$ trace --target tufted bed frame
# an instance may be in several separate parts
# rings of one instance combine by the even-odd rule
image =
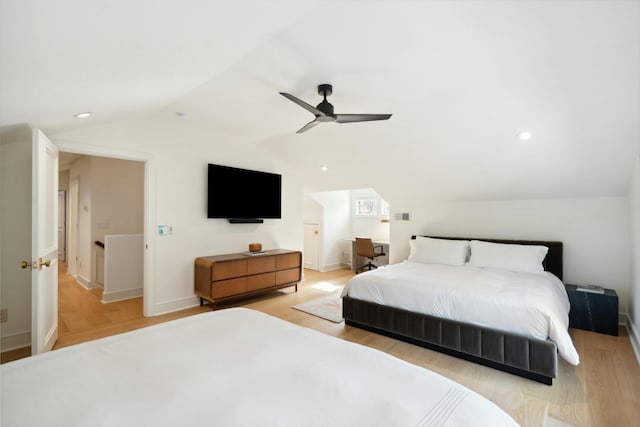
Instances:
[[[558,363],[556,344],[550,340],[543,340],[515,334],[509,332],[441,318],[360,300],[345,296],[343,300],[343,315],[346,324],[388,336],[517,375],[549,385],[557,375]],[[479,240],[498,243],[547,246],[549,250],[543,264],[544,268],[562,280],[563,266],[563,242],[460,238],[428,236],[436,238],[454,240]]]

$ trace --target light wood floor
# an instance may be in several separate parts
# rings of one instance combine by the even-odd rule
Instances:
[[[626,330],[621,327],[619,338],[580,330],[570,331],[581,358],[581,365],[574,367],[560,360],[559,376],[551,387],[386,337],[341,324],[336,324],[293,309],[292,305],[327,295],[313,286],[322,283],[342,285],[353,275],[348,269],[322,273],[307,270],[297,293],[290,288],[234,304],[262,311],[300,325],[318,330],[327,334],[375,348],[448,377],[474,390],[496,403],[523,426],[635,426],[640,424],[640,367],[632,349]],[[86,291],[67,276],[60,275],[59,320],[60,336],[55,349],[210,310],[208,307],[197,307],[166,315],[149,318],[142,317],[142,298],[107,304],[100,303],[100,291]]]

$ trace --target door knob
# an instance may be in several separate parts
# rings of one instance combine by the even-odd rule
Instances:
[[[35,262],[23,261],[21,263],[21,268],[24,269],[31,268],[35,268],[36,264],[38,264],[34,261]]]
[[[314,230],[314,234],[317,235],[319,234],[319,231],[318,230]]]
[[[37,265],[38,269],[38,270],[42,270],[43,265],[47,267],[50,267],[51,263],[51,260],[49,259],[43,261],[43,259],[39,257]]]

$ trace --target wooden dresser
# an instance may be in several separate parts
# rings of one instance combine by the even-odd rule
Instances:
[[[259,255],[249,255],[242,253],[229,254],[195,258],[195,292],[200,298],[201,306],[204,299],[214,304],[218,302],[246,297],[285,287],[294,286],[297,292],[297,283],[301,280],[302,264],[302,252],[282,249],[275,249]]]

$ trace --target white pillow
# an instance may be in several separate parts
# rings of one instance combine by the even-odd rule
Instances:
[[[471,255],[469,265],[479,267],[497,268],[520,272],[539,273],[544,271],[542,263],[548,251],[548,247],[544,246],[524,245],[495,243],[474,240],[470,241]]]
[[[464,265],[466,261],[469,247],[469,241],[438,239],[419,236],[414,239],[410,240],[410,246],[411,250],[407,261],[426,263],[453,265]]]

